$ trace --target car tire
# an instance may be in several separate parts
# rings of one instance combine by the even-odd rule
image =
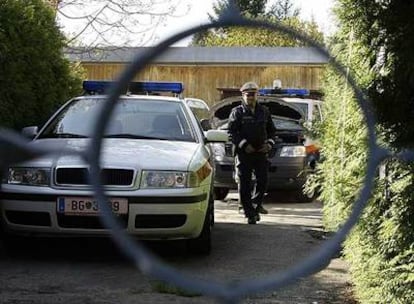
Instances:
[[[214,199],[219,200],[224,200],[228,194],[229,193],[229,189],[227,188],[215,187],[214,190]]]
[[[0,240],[4,239],[3,238],[6,234],[1,218],[0,219]]]
[[[0,239],[2,250],[5,254],[9,256],[13,256],[17,254],[21,249],[21,245],[25,243],[23,238],[21,237],[15,236],[3,231],[1,236]]]
[[[190,253],[195,254],[202,255],[206,255],[210,254],[211,250],[211,238],[212,222],[213,218],[212,211],[213,209],[209,206],[208,210],[210,211],[206,213],[206,215],[202,230],[200,234],[197,238],[193,239],[187,240],[187,248]]]
[[[211,226],[214,227],[215,221],[215,211],[214,200],[214,196],[213,192],[211,192],[209,198],[209,203],[211,218]]]

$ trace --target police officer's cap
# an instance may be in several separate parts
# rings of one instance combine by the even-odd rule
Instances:
[[[258,91],[259,87],[258,86],[255,82],[249,81],[251,82],[246,82],[240,89],[241,92],[247,92],[251,91],[255,92]]]

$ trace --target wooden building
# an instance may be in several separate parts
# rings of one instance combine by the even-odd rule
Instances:
[[[167,51],[159,56],[135,76],[134,80],[147,81],[179,81],[185,84],[185,97],[194,97],[204,99],[209,105],[213,105],[223,97],[223,92],[230,91],[236,92],[245,81],[256,81],[260,87],[272,87],[274,79],[281,79],[283,87],[298,88],[306,88],[316,92],[321,89],[321,77],[328,60],[314,48],[278,47],[170,47]],[[115,80],[131,61],[147,52],[154,52],[154,47],[139,47],[137,48],[125,48],[98,50],[86,52],[79,50],[72,50],[66,53],[70,61],[79,61],[86,70],[88,80]]]

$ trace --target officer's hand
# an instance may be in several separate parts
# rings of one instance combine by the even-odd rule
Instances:
[[[272,148],[272,146],[270,144],[266,143],[267,144],[263,144],[259,150],[258,152],[264,153],[268,153]]]
[[[249,154],[255,152],[255,149],[249,144],[248,144],[245,149],[245,152]]]

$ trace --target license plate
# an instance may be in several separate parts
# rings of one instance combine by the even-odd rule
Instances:
[[[100,216],[101,212],[98,202],[92,198],[68,197],[59,197],[57,201],[57,212],[61,214],[70,215]],[[108,203],[111,209],[114,214],[128,214],[128,203],[127,199],[123,198],[109,198]]]

